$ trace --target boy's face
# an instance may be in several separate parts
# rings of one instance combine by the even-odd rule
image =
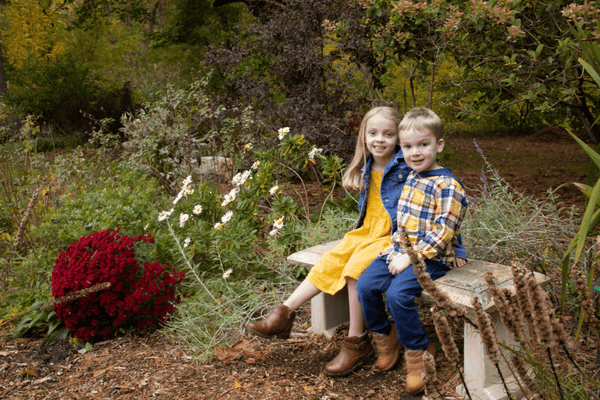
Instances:
[[[442,151],[444,147],[444,139],[437,140],[434,134],[426,129],[420,131],[414,130],[404,131],[400,132],[400,145],[406,162],[410,168],[418,172],[422,172],[432,170],[439,168],[437,161],[437,154]]]

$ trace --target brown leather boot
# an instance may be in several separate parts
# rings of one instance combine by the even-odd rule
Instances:
[[[391,323],[391,330],[387,335],[385,334],[373,333],[373,338],[377,352],[378,353],[376,366],[381,371],[387,371],[393,368],[399,359],[401,348],[401,344],[398,338],[398,334],[397,329],[394,323]]]
[[[374,351],[367,332],[366,332],[359,336],[346,337],[343,342],[340,352],[335,358],[326,365],[325,370],[327,375],[334,376],[342,376],[347,375],[353,371],[359,366],[369,359],[373,355]]]
[[[265,338],[271,338],[275,336],[280,339],[289,339],[291,330],[295,319],[296,313],[280,302],[267,316],[267,317],[260,321],[252,321],[248,323],[247,330],[256,335]]]
[[[425,350],[407,350],[404,357],[406,361],[407,374],[406,379],[406,387],[408,392],[413,395],[422,392],[424,389],[424,383],[421,376],[424,371],[423,357]],[[433,356],[435,356],[436,350],[435,345],[430,342],[426,350]]]

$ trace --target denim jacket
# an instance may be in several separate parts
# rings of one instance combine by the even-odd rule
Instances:
[[[392,223],[391,234],[397,230],[397,220],[398,202],[404,185],[411,170],[406,163],[400,149],[393,158],[386,165],[382,178],[380,189],[380,194],[383,205],[391,219]],[[365,190],[360,193],[360,197],[358,205],[360,213],[358,220],[356,222],[354,229],[358,229],[363,224],[366,213],[369,183],[371,167],[373,160],[371,156],[362,170]],[[458,246],[454,249],[456,257],[467,259],[465,250],[460,234],[458,237]]]

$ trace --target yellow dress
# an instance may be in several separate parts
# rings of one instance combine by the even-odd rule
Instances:
[[[390,231],[391,227],[391,219],[384,207],[380,195],[380,187],[383,173],[371,171],[366,213],[363,225],[357,229],[348,232],[337,246],[332,250],[324,255],[308,274],[306,279],[323,292],[333,295],[346,285],[345,277],[358,279],[376,257],[390,245],[391,241]]]

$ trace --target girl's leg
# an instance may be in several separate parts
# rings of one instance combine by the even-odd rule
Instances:
[[[326,365],[325,370],[328,375],[333,376],[343,376],[348,374],[366,361],[372,356],[374,351],[368,336],[368,332],[364,332],[364,318],[361,306],[358,300],[356,289],[356,279],[346,278],[348,288],[350,325],[348,335],[343,342],[339,354],[331,361]]]
[[[266,338],[270,338],[276,336],[281,339],[285,339],[289,338],[290,334],[296,314],[295,311],[304,303],[309,300],[320,292],[312,283],[305,279],[285,302],[277,304],[275,308],[261,321],[250,321],[247,326],[248,331],[256,335]]]
[[[358,299],[357,290],[356,288],[357,280],[350,278],[346,278],[348,290],[349,306],[349,313],[350,323],[348,335],[349,337],[358,336],[362,335],[364,331],[365,325],[364,320],[364,316],[361,305]]]
[[[295,311],[303,304],[321,292],[318,288],[315,287],[312,283],[305,279],[294,291],[290,296],[283,304],[289,308],[290,310]]]

